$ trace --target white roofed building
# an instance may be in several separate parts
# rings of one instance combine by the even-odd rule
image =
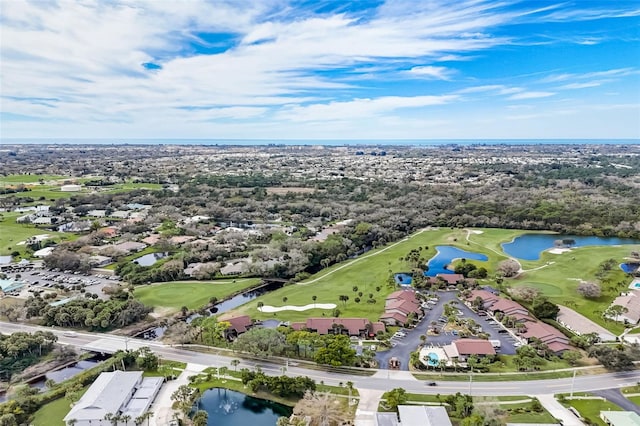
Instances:
[[[105,416],[109,415],[118,417],[129,416],[128,423],[133,424],[134,419],[148,410],[161,387],[164,379],[160,377],[153,377],[143,378],[141,371],[133,372],[114,371],[100,374],[83,396],[72,408],[70,412],[64,418],[65,424],[79,426],[114,426],[113,420],[106,420]],[[116,426],[126,425],[124,421],[119,421]]]

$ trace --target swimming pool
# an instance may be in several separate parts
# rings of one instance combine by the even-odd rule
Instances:
[[[437,354],[433,352],[429,352],[427,355],[428,359],[427,363],[432,366],[437,366],[439,363],[439,358]]]
[[[398,285],[411,285],[412,283],[412,275],[409,273],[396,273],[394,277],[395,281]]]
[[[630,274],[634,272],[638,269],[639,265],[638,263],[622,263],[618,266],[626,273],[628,273]]]

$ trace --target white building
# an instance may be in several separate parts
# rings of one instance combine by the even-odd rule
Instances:
[[[142,415],[148,410],[163,384],[163,377],[154,377],[142,378],[142,372],[130,372],[116,371],[101,374],[94,382],[79,401],[71,409],[64,419],[66,425],[85,426],[113,426],[114,422],[105,418],[113,417],[128,418],[126,421],[122,420],[117,422],[116,425],[134,424],[136,418]]]

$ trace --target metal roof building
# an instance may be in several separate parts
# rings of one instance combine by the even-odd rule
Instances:
[[[141,371],[131,372],[115,371],[101,374],[71,410],[64,418],[65,424],[79,426],[113,426],[113,421],[105,419],[110,414],[114,416],[129,416],[127,422],[122,421],[117,423],[118,426],[134,422],[135,418],[141,415],[149,408],[161,387],[164,378],[156,377],[143,378]]]

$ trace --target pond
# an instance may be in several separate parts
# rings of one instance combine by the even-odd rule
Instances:
[[[170,254],[167,252],[158,252],[156,253],[150,253],[137,258],[132,260],[132,262],[144,267],[151,266],[161,259],[168,256]]]
[[[215,305],[204,313],[209,316],[220,314],[228,311],[242,305],[255,298],[269,292],[280,288],[284,286],[284,282],[271,282],[256,289],[245,292],[234,296],[226,300]],[[166,326],[161,326],[147,330],[136,335],[133,337],[142,338],[148,340],[156,340],[163,336],[167,328]],[[199,313],[195,313],[184,319],[188,323],[203,315]]]
[[[292,412],[291,408],[283,405],[245,395],[239,392],[224,389],[214,388],[204,392],[197,404],[197,409],[204,410],[208,413],[208,426],[275,426],[278,418],[284,416],[290,416]]]
[[[569,247],[600,246],[625,245],[632,244],[640,244],[640,240],[611,237],[584,236],[549,234],[524,234],[517,237],[509,243],[502,243],[502,249],[507,255],[524,260],[538,260],[543,251],[556,247],[555,243],[559,240],[573,240],[573,244],[567,245]]]
[[[463,258],[469,260],[487,261],[489,259],[486,255],[478,253],[470,252],[451,246],[436,246],[437,255],[430,259],[427,265],[429,268],[425,275],[432,277],[438,274],[450,274],[454,272],[445,268],[455,259],[459,259]]]

